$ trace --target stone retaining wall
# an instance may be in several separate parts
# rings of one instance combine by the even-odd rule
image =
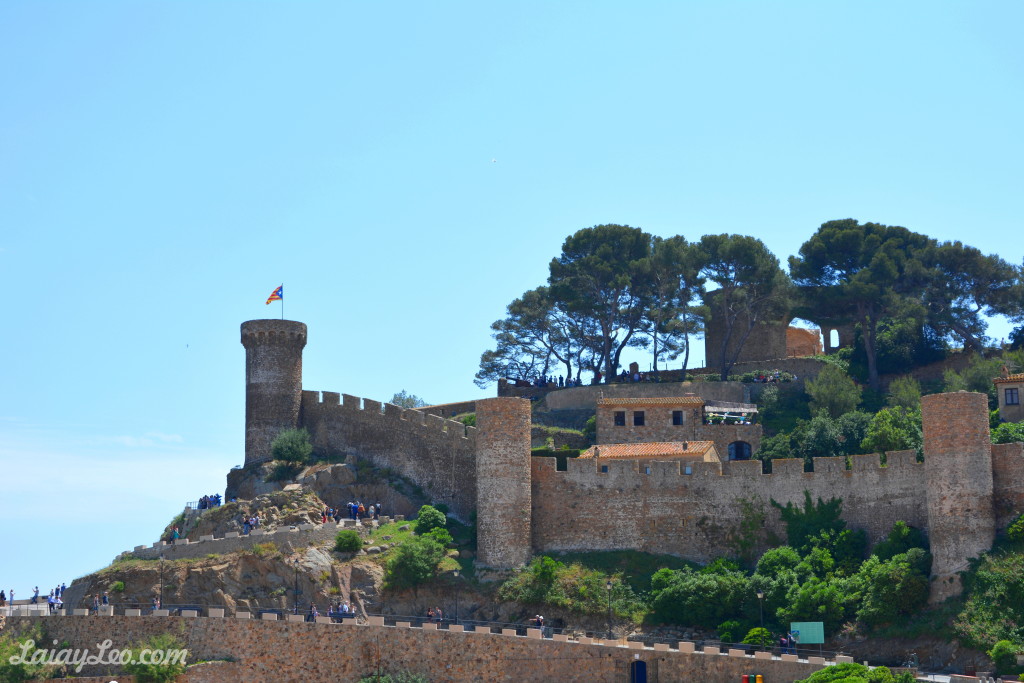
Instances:
[[[385,671],[410,671],[427,675],[435,683],[470,681],[514,682],[558,680],[609,683],[629,680],[629,668],[634,661],[645,661],[650,683],[685,681],[732,682],[747,673],[762,673],[767,681],[790,681],[806,677],[822,667],[822,663],[756,658],[741,654],[696,651],[692,642],[654,648],[618,641],[569,641],[541,639],[536,629],[524,636],[372,625],[368,626],[226,618],[86,616],[78,617],[46,617],[48,635],[75,648],[96,650],[96,645],[110,638],[113,649],[122,649],[156,634],[174,633],[189,651],[189,661],[235,659],[217,663],[204,675],[205,664],[190,672],[188,683],[229,680],[282,683],[320,681],[352,681],[375,670],[378,661]],[[5,629],[19,634],[36,623],[33,618],[8,618]],[[83,670],[88,675],[117,672]]]

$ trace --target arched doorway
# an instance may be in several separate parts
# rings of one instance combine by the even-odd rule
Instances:
[[[647,665],[645,661],[640,660],[636,660],[630,663],[630,683],[647,683]]]
[[[737,460],[750,460],[752,453],[751,445],[749,443],[742,441],[737,441],[729,444],[728,449],[728,458],[730,461]]]

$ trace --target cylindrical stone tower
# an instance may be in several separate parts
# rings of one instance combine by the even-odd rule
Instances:
[[[270,460],[270,444],[280,431],[298,427],[301,401],[302,352],[307,340],[307,326],[302,322],[270,319],[248,321],[241,324],[241,341],[246,350],[246,404],[245,465]]]
[[[985,394],[961,392],[922,396],[922,416],[924,443],[924,462],[927,481],[928,532],[933,560],[930,601],[936,603],[961,592],[962,588],[958,572],[967,569],[969,559],[989,550],[995,537],[995,518],[993,504],[993,482],[988,403]]]
[[[531,554],[531,476],[530,453],[531,409],[529,400],[520,398],[493,398],[476,402],[476,458],[478,561],[481,566],[504,569],[522,565],[529,561]]]

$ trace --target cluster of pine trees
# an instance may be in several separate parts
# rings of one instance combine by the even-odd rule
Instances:
[[[826,222],[788,259],[788,273],[760,239],[743,235],[706,235],[692,242],[680,235],[664,239],[626,225],[600,225],[580,230],[566,239],[560,254],[550,261],[548,281],[509,303],[506,316],[491,325],[496,347],[483,353],[475,382],[482,387],[502,377],[538,377],[557,373],[581,382],[583,370],[600,371],[607,382],[616,375],[624,349],[640,347],[650,350],[653,368],[682,356],[686,368],[692,339],[700,338],[709,319],[723,329],[720,375],[725,380],[757,323],[799,317],[830,326],[855,325],[857,332],[856,354],[862,359],[868,386],[877,392],[887,356],[909,355],[911,363],[931,360],[953,345],[977,352],[988,343],[986,317],[1003,316],[1017,324],[1013,342],[1024,344],[1024,268],[960,242],[942,242],[902,227],[846,219]]]

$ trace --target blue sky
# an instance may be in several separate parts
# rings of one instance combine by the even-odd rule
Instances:
[[[103,566],[120,551],[152,541],[186,501],[224,488],[224,474],[243,459],[244,351],[238,340],[241,321],[281,314],[263,301],[283,281],[286,317],[309,324],[304,386],[386,400],[402,388],[437,403],[484,396],[471,382],[492,323],[513,298],[545,281],[547,264],[568,234],[596,223],[626,223],[663,236],[730,232],[756,235],[784,261],[825,220],[848,217],[899,225],[1021,262],[1024,55],[1018,46],[1024,6],[1016,2],[668,2],[664,3],[38,2],[0,2],[0,267],[8,312],[0,340],[0,465],[6,493],[0,500],[0,587],[25,596],[35,582],[45,588]]]

